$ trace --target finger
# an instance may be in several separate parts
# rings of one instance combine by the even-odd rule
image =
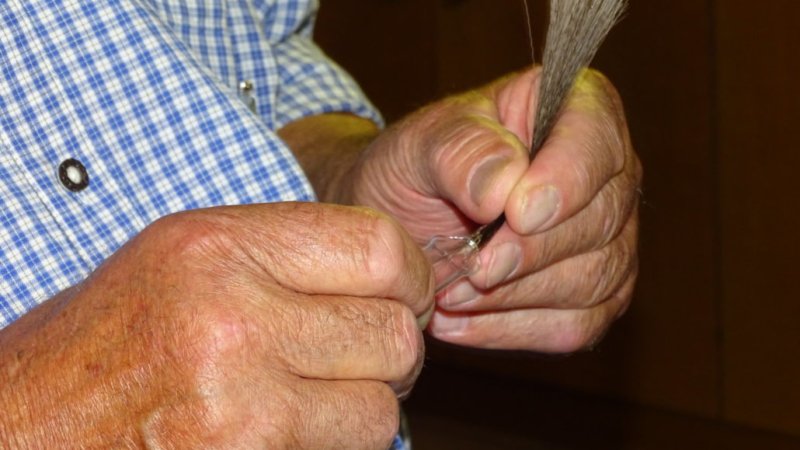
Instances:
[[[526,308],[582,309],[594,306],[606,299],[619,289],[622,283],[638,270],[637,243],[637,219],[633,214],[622,233],[606,247],[562,261],[526,276],[514,282],[505,284],[489,290],[476,289],[469,280],[464,280],[445,292],[437,298],[437,305],[444,310],[468,312],[495,311]]]
[[[541,67],[534,67],[525,71],[501,78],[475,92],[451,99],[449,104],[456,104],[448,116],[456,119],[440,127],[432,128],[433,134],[441,139],[435,146],[432,180],[437,180],[439,190],[431,193],[442,195],[473,221],[486,224],[501,214],[512,188],[530,164],[530,144],[532,140],[532,126],[535,113],[535,97],[541,75]]]
[[[435,149],[431,154],[431,169],[434,188],[429,194],[440,196],[453,203],[459,211],[475,222],[486,223],[499,216],[502,212],[509,194],[530,164],[526,145],[513,133],[501,125],[498,121],[496,106],[488,101],[484,105],[476,101],[476,111],[458,111],[441,127],[446,129],[434,130],[437,141],[431,146]]]
[[[424,315],[431,307],[434,282],[429,263],[419,248],[398,224],[386,215],[368,209],[309,203],[280,203],[276,204],[220,208],[195,213],[192,217],[204,216],[227,238],[221,246],[217,241],[220,233],[212,233],[212,240],[228,260],[238,254],[238,263],[256,278],[268,277],[289,290],[309,294],[341,295],[374,298],[390,298],[408,305],[416,315]]]
[[[500,80],[486,87],[488,97],[496,99],[499,113],[499,120],[506,128],[517,136],[521,142],[525,143],[528,148],[532,142],[533,124],[536,112],[536,93],[539,89],[542,71],[540,66],[536,66],[518,74],[513,74],[509,77]],[[520,101],[520,99],[527,99],[527,101]]]
[[[550,353],[569,353],[593,346],[601,338],[608,327],[624,310],[629,302],[636,277],[631,277],[623,286],[621,290],[605,301],[589,309],[575,310],[535,309],[525,309],[473,314],[436,311],[429,327],[430,333],[438,339],[460,345],[491,349],[504,349],[529,350]]]
[[[268,447],[308,449],[381,449],[389,447],[399,428],[399,405],[396,397],[390,388],[384,383],[368,381],[324,381],[299,379],[292,390],[293,394],[286,402],[287,411],[281,411],[281,421],[270,422],[270,417],[264,418],[267,423],[264,427],[275,427],[288,435],[284,443],[267,442]],[[269,430],[264,430],[264,435],[270,435]]]
[[[563,260],[600,249],[607,245],[617,237],[628,222],[633,221],[632,226],[638,224],[636,212],[638,179],[626,171],[613,179],[584,210],[550,230],[529,236],[520,236],[507,227],[502,228],[479,255],[480,269],[470,277],[474,285],[483,289],[492,288],[506,282],[519,279]]]
[[[398,393],[402,393],[413,384],[422,367],[424,352],[424,341],[415,317],[408,308],[399,303],[372,299],[315,296],[288,300],[265,312],[266,320],[270,320],[265,335],[273,340],[267,348],[284,362],[291,373],[304,378],[325,379],[377,380],[391,383]]]
[[[405,223],[413,221],[413,234],[426,240],[443,230],[457,233],[467,231],[476,222],[489,222],[501,214],[511,190],[529,165],[528,147],[532,110],[532,91],[541,71],[537,68],[498,80],[480,89],[448,98],[427,107],[389,128],[376,139],[365,154],[365,167],[386,167],[377,174],[367,171],[366,185],[379,186],[383,193],[377,198],[357,189],[357,201],[390,210]]]
[[[573,216],[591,202],[603,186],[625,169],[631,153],[629,139],[620,101],[611,84],[597,72],[585,71],[578,80],[562,114],[539,152],[535,156],[528,170],[512,191],[505,209],[510,227],[518,233],[526,235],[547,230]]]

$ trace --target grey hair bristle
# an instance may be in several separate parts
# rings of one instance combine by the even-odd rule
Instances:
[[[588,65],[607,34],[620,17],[626,7],[626,0],[550,0],[550,20],[544,52],[542,73],[530,155],[532,159],[549,134],[580,70]],[[505,213],[495,220],[477,229],[470,237],[470,243],[483,249],[505,222]],[[532,43],[532,28],[528,27],[529,37]],[[524,0],[525,13],[528,13],[527,0]]]
[[[611,28],[619,21],[626,7],[626,0],[550,0],[550,22],[548,27],[543,59],[543,66],[531,150],[531,157],[540,148],[549,134],[580,70],[588,66]]]

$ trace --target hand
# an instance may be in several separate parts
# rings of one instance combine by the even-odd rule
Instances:
[[[612,85],[596,71],[584,71],[548,140],[530,165],[528,156],[535,91],[532,83],[540,74],[536,69],[502,79],[484,88],[435,103],[387,130],[370,145],[353,174],[353,202],[374,207],[395,216],[421,245],[435,235],[463,235],[506,212],[507,222],[480,255],[480,271],[450,288],[437,299],[438,309],[429,328],[433,336],[454,343],[487,348],[526,349],[547,352],[570,352],[593,345],[629,304],[637,271],[637,193],[642,169],[631,145],[620,100]]]
[[[398,395],[408,392],[420,369],[424,346],[417,318],[431,311],[433,283],[429,266],[418,248],[393,220],[365,209],[311,204],[275,204],[212,209],[179,214],[157,221],[106,261],[89,279],[57,296],[0,333],[0,441],[12,447],[61,448],[65,447],[242,448],[387,448],[398,428]]]

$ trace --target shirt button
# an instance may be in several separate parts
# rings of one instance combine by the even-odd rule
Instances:
[[[59,179],[64,186],[71,191],[75,192],[79,192],[85,189],[89,184],[89,177],[85,167],[80,161],[71,158],[62,162],[59,167]]]
[[[242,80],[238,86],[240,99],[247,105],[251,112],[257,114],[257,106],[255,100],[253,96],[254,85],[252,81],[248,80]]]

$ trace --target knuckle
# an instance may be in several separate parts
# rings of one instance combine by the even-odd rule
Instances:
[[[588,68],[582,72],[581,77],[589,83],[595,90],[597,92],[602,94],[611,106],[615,106],[614,110],[621,110],[622,104],[621,97],[617,89],[610,79],[602,72],[592,68]]]
[[[478,113],[464,115],[452,123],[448,132],[447,141],[450,145],[440,147],[445,150],[441,153],[452,159],[443,162],[445,170],[460,163],[469,163],[490,153],[506,153],[519,150],[527,155],[524,146],[517,137],[494,118]]]
[[[605,175],[589,164],[575,164],[570,167],[572,174],[571,180],[574,184],[574,190],[577,192],[591,192],[595,190],[597,186],[602,186],[604,181]],[[595,153],[599,150],[594,147],[594,143],[598,139],[590,139],[582,144],[586,147],[586,153]]]
[[[325,448],[370,448],[389,448],[393,438],[399,427],[399,403],[391,390],[385,383],[374,381],[360,381],[340,387],[325,387],[300,394],[301,401],[295,401],[288,404],[290,413],[273,427],[282,434],[282,448],[319,448],[322,442],[326,442]]]
[[[603,329],[597,322],[597,320],[592,313],[579,313],[572,315],[560,329],[555,344],[556,351],[563,353],[573,353],[589,348],[597,342],[602,334]]]
[[[588,291],[586,295],[588,300],[586,306],[591,307],[596,306],[605,301],[618,289],[622,282],[638,270],[638,261],[635,244],[633,247],[624,237],[619,237],[608,245],[594,252],[587,268]]]
[[[602,236],[599,243],[601,245],[606,245],[616,238],[621,231],[628,214],[628,208],[624,207],[625,203],[622,202],[621,193],[615,189],[609,189],[605,195],[606,197],[602,203],[601,208],[603,216],[601,232]]]
[[[599,193],[597,200],[592,203],[590,217],[601,218],[595,221],[596,231],[599,235],[595,241],[594,249],[598,249],[607,245],[617,238],[631,219],[636,203],[631,201],[630,191],[624,188],[625,181],[622,177],[617,177]]]
[[[643,165],[637,154],[631,150],[628,154],[624,170],[620,177],[622,179],[619,189],[627,195],[628,199],[632,198],[637,199],[637,196],[641,194],[641,189],[644,173]],[[635,203],[635,200],[633,201],[628,203]]]
[[[415,378],[422,364],[424,343],[416,318],[410,309],[398,303],[389,303],[391,312],[390,331],[391,341],[389,345],[391,350],[387,355],[390,359],[389,363],[395,367],[396,374],[394,378],[400,379]]]
[[[638,265],[635,265],[632,269],[628,278],[623,284],[619,290],[615,295],[620,301],[619,307],[614,315],[615,320],[623,316],[626,312],[631,302],[633,295],[638,275]]]
[[[610,162],[610,173],[616,175],[621,173],[625,170],[627,149],[626,139],[626,129],[624,125],[617,120],[613,114],[606,113],[599,119],[595,132],[594,141],[602,143],[595,148],[606,153],[607,157]]]
[[[155,442],[161,439],[160,434],[198,445],[209,438],[232,437],[231,430],[255,419],[245,405],[232,403],[224,400],[229,380],[240,375],[249,351],[247,326],[240,315],[224,309],[193,305],[188,307],[178,306],[167,312],[176,320],[164,325],[165,330],[159,347],[155,351],[158,365],[169,381],[169,388],[180,402],[159,407],[142,422],[143,431]],[[235,410],[237,417],[230,414]]]
[[[248,347],[247,343],[249,340],[249,327],[247,322],[242,315],[227,308],[214,307],[204,314],[201,319],[203,323],[202,328],[202,336],[198,342],[205,350],[209,355],[227,355],[233,353],[238,353]]]
[[[609,275],[614,269],[617,260],[609,249],[605,248],[596,252],[587,269],[588,291],[586,294],[587,301],[585,306],[590,307],[594,306],[602,302],[607,296],[611,278]]]
[[[362,266],[370,280],[377,286],[384,289],[394,286],[403,276],[403,269],[406,265],[405,244],[404,238],[399,227],[394,220],[381,213],[370,211],[367,215],[366,222],[362,231],[367,245],[360,246],[362,250],[360,257]]]
[[[374,343],[379,343],[377,350],[381,353],[380,366],[381,378],[394,382],[401,382],[405,385],[410,383],[417,375],[421,366],[424,352],[424,340],[417,324],[416,318],[410,309],[400,303],[392,301],[375,302],[371,308],[361,311],[357,324],[360,328],[369,330],[362,338]]]
[[[629,273],[638,271],[639,257],[638,231],[639,220],[638,215],[634,214],[629,217],[620,234],[614,242],[617,259],[620,270]]]
[[[181,360],[190,367],[192,371],[202,374],[218,373],[233,364],[239,364],[246,355],[250,340],[250,327],[243,315],[228,308],[205,304],[194,304],[180,309],[183,310],[190,309],[194,312],[186,312],[182,314],[183,319],[180,324],[182,341],[174,358]],[[217,377],[208,377],[209,381]]]
[[[390,445],[400,426],[400,421],[399,404],[396,397],[391,389],[387,385],[380,383],[374,387],[374,395],[370,396],[372,403],[372,408],[363,410],[373,410],[369,417],[364,418],[365,423],[370,424],[372,439],[376,444],[373,448],[389,448]]]
[[[146,241],[151,243],[170,261],[191,261],[199,257],[206,257],[221,249],[231,248],[229,234],[202,214],[194,212],[182,212],[160,218],[143,231],[142,236]]]
[[[593,69],[587,69],[582,76],[588,88],[584,90],[597,106],[596,126],[593,141],[602,143],[597,147],[602,149],[610,160],[614,173],[620,173],[625,167],[627,150],[629,146],[629,139],[627,135],[627,127],[622,100],[616,88],[607,77],[600,72]]]

